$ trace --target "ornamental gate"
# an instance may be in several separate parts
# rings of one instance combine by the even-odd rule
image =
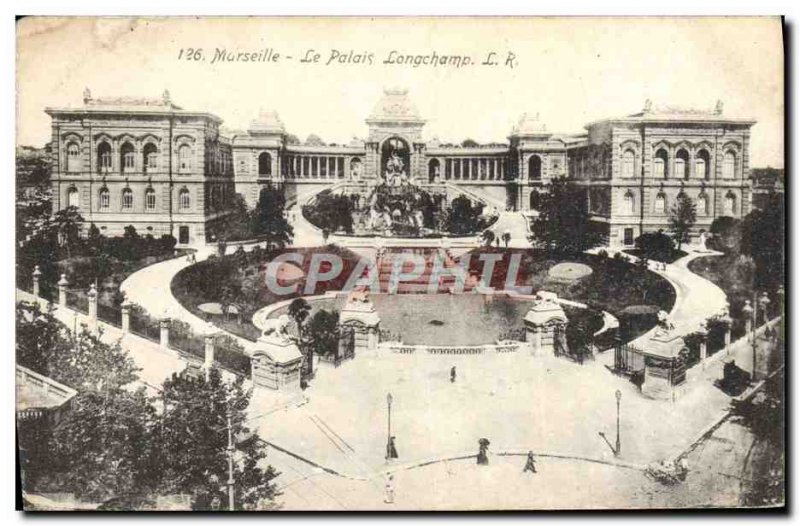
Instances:
[[[643,353],[633,345],[618,343],[615,349],[614,371],[618,373],[629,375],[633,375],[644,371],[645,365],[645,358]]]

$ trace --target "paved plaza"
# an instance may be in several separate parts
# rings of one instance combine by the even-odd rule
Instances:
[[[262,438],[340,473],[356,477],[370,477],[373,471],[385,468],[384,456],[387,439],[387,393],[393,394],[391,431],[396,437],[400,458],[394,464],[408,466],[432,460],[476,454],[478,438],[489,438],[493,453],[531,451],[536,453],[593,459],[642,466],[679,452],[729,404],[729,398],[710,384],[699,384],[689,393],[675,402],[651,400],[643,397],[629,380],[614,375],[596,361],[580,365],[561,359],[523,355],[446,357],[423,355],[415,356],[388,354],[374,358],[361,356],[336,368],[320,366],[310,388],[305,391],[309,403],[257,418],[253,424]],[[622,391],[620,429],[623,454],[616,460],[598,433],[603,432],[614,442],[616,421],[615,390]],[[252,405],[254,418],[273,403],[268,394]],[[457,380],[451,384],[448,373],[453,365],[457,370]]]

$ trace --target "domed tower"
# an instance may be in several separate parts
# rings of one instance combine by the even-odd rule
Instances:
[[[402,173],[412,180],[423,181],[425,174],[425,145],[422,139],[422,129],[426,121],[420,117],[417,109],[408,96],[408,90],[397,88],[386,89],[366,121],[369,127],[368,139],[366,143],[366,156],[365,177],[375,179],[385,177],[388,171]]]
[[[516,168],[514,176],[517,186],[518,209],[525,211],[538,210],[540,195],[544,192],[547,184],[551,179],[566,176],[566,149],[564,141],[553,135],[539,118],[539,114],[524,113],[512,129],[509,138],[513,161],[512,165]]]
[[[283,181],[283,168],[281,164],[282,154],[286,132],[283,124],[276,111],[262,111],[257,118],[251,121],[246,133],[233,134],[232,141],[236,182],[236,191],[244,196],[249,206],[256,206],[261,187],[267,184],[280,185]]]

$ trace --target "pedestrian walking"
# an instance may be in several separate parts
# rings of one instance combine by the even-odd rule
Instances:
[[[386,460],[398,459],[398,453],[396,447],[395,440],[395,436],[391,436],[387,445]]]
[[[537,473],[535,465],[535,460],[532,451],[528,451],[527,458],[523,473],[528,472]]]
[[[481,438],[479,441],[479,452],[476,458],[478,465],[489,465],[488,452],[488,448],[490,444],[489,440],[485,438]]]
[[[395,492],[393,474],[388,474],[385,485],[385,497],[384,502],[388,504],[394,504],[394,496]]]
[[[451,383],[454,383],[456,379],[456,367],[454,366],[452,366],[450,372],[450,379]]]

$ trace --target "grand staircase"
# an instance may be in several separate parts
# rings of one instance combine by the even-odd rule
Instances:
[[[377,256],[377,266],[381,292],[395,291],[399,294],[422,294],[427,293],[437,255],[443,260],[445,269],[457,267],[457,261],[448,250],[436,247],[429,248],[388,248],[380,250]],[[413,271],[415,266],[413,261],[402,261],[406,254],[412,254],[423,257],[425,264],[424,271],[417,277],[410,280],[399,281],[394,288],[391,283],[393,270],[396,264],[401,265],[400,272],[407,273]],[[445,271],[439,278],[436,293],[449,293],[456,284],[456,277]],[[467,275],[464,288],[464,292],[472,291],[477,285],[477,279]]]

